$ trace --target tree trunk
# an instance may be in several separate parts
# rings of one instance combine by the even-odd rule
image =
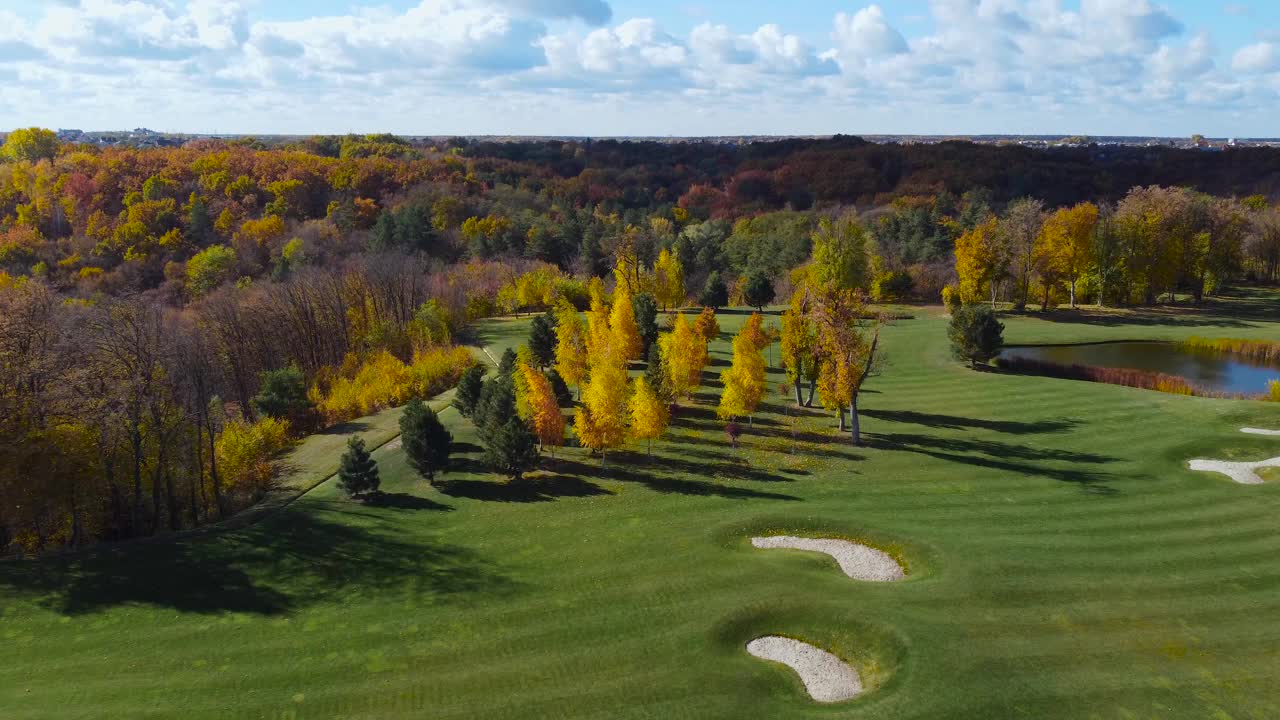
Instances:
[[[1073,278],[1070,282],[1070,307],[1075,310],[1076,307],[1076,280]]]
[[[816,392],[817,381],[814,379],[810,381],[807,399],[805,403],[805,407],[812,407],[813,405],[814,399]]]
[[[208,424],[209,440],[210,472],[210,477],[211,485],[220,518],[225,517],[228,512],[225,498],[223,496],[217,469],[216,450],[216,439],[211,419]]]
[[[851,431],[853,445],[857,446],[861,445],[860,438],[860,424],[857,404],[858,398],[856,392],[852,397],[849,408]]]
[[[800,378],[797,376],[794,382],[795,398],[796,405],[798,408],[803,406],[801,384]]]
[[[839,432],[846,432],[846,421],[844,408],[840,408],[837,412],[838,412],[839,422]]]
[[[130,431],[130,439],[133,456],[133,504],[131,510],[130,535],[136,535],[142,526],[143,495],[142,486],[142,438],[139,424],[134,423]]]

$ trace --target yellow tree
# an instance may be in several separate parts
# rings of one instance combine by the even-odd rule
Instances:
[[[794,387],[797,407],[811,405],[818,377],[819,359],[818,355],[819,345],[814,324],[809,316],[808,301],[809,294],[807,287],[802,287],[793,295],[789,309],[782,314],[781,347],[782,361],[788,377]],[[803,380],[808,380],[810,385],[808,402],[802,402],[801,387]]]
[[[630,407],[631,415],[631,434],[635,439],[646,440],[648,445],[647,452],[652,455],[652,441],[661,437],[666,430],[669,423],[669,409],[643,376],[635,378]]]
[[[602,297],[593,293],[590,308],[586,313],[587,327],[586,345],[587,349],[589,366],[592,358],[603,354],[610,341],[609,307],[603,303]]]
[[[701,313],[694,323],[694,327],[697,333],[704,341],[708,343],[717,338],[720,332],[720,328],[714,311],[708,307],[704,307]]]
[[[666,364],[672,393],[676,398],[688,398],[701,383],[701,372],[705,364],[701,357],[705,355],[705,342],[688,322],[682,313],[677,313],[674,317],[672,331],[660,338],[663,360]],[[702,348],[700,357],[698,348]]]
[[[1093,245],[1093,233],[1098,221],[1099,211],[1094,204],[1086,202],[1056,211],[1045,222],[1040,233],[1047,262],[1057,272],[1066,277],[1070,290],[1070,303],[1072,308],[1076,308],[1076,285],[1080,277],[1094,260]]]
[[[644,346],[636,321],[630,294],[625,292],[620,285],[615,293],[614,302],[610,315],[609,323],[612,340],[616,344],[616,348],[622,353],[627,362],[639,358],[643,352]]]
[[[753,348],[758,351],[765,349],[771,344],[772,339],[763,326],[763,317],[758,313],[753,313],[745,323],[737,336],[745,337]]]
[[[1002,250],[997,217],[992,216],[969,231],[962,234],[957,238],[955,246],[956,268],[962,300],[966,303],[979,302],[985,290],[989,289],[991,302],[995,306],[997,286],[1008,265],[1007,253]]]
[[[625,440],[627,415],[628,381],[625,357],[607,344],[599,354],[591,356],[589,378],[582,392],[582,406],[575,420],[575,429],[583,446],[600,451],[603,457],[610,448],[619,447]]]
[[[765,393],[767,385],[765,363],[760,351],[759,338],[762,333],[759,326],[758,315],[754,315],[757,320],[752,331],[752,322],[748,322],[733,340],[733,360],[730,368],[721,374],[723,390],[717,412],[718,418],[727,419],[745,416],[753,423],[753,415]]]
[[[616,292],[635,295],[648,290],[646,272],[637,252],[637,244],[640,239],[641,231],[636,226],[628,226],[618,239],[615,253],[616,261],[614,269],[616,280]]]
[[[684,305],[686,295],[684,271],[680,258],[665,248],[660,253],[654,265],[655,285],[656,296],[664,311],[670,308],[678,308]]]
[[[586,330],[582,318],[573,306],[566,301],[562,301],[556,308],[557,326],[556,370],[565,382],[580,388],[587,375],[587,343]]]
[[[518,367],[518,374],[521,378],[521,384],[525,388],[526,402],[529,408],[529,416],[539,440],[540,447],[557,447],[563,444],[565,421],[560,409],[552,386],[544,374],[527,364],[521,363]]]
[[[822,356],[818,380],[824,406],[838,412],[841,432],[846,428],[844,410],[847,406],[850,413],[850,425],[853,444],[860,445],[860,427],[857,402],[862,386],[874,369],[881,322],[876,320],[869,329],[864,327],[865,304],[860,294],[849,290],[825,289],[815,303],[814,314]]]

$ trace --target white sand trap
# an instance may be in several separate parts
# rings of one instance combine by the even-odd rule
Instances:
[[[1280,467],[1280,457],[1256,462],[1236,462],[1196,459],[1189,462],[1190,470],[1223,473],[1236,482],[1242,484],[1250,485],[1263,484],[1263,480],[1255,471],[1261,468]]]
[[[824,553],[834,558],[845,574],[853,579],[875,582],[889,582],[903,579],[905,574],[901,566],[890,556],[882,551],[860,544],[838,539],[822,539],[787,536],[753,537],[751,541],[754,547],[764,549],[782,548]]]
[[[746,647],[748,652],[756,657],[786,665],[798,674],[808,693],[815,701],[829,703],[851,699],[862,692],[863,688],[857,671],[835,655],[802,641],[780,636],[763,636],[749,642]]]
[[[1280,430],[1272,430],[1256,428],[1242,428],[1241,432],[1249,434],[1268,436],[1280,436]]]

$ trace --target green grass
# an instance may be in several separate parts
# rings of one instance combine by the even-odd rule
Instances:
[[[862,399],[869,448],[850,448],[819,412],[804,414],[793,439],[778,395],[735,453],[711,413],[716,387],[707,387],[648,460],[640,449],[610,455],[607,468],[573,450],[522,485],[507,486],[480,468],[474,432],[452,409],[441,414],[465,449],[460,469],[432,488],[413,475],[399,450],[376,451],[389,502],[370,507],[341,499],[328,481],[249,528],[0,566],[0,714],[7,719],[54,717],[314,718],[431,717],[743,718],[763,717],[924,718],[1274,718],[1280,711],[1280,484],[1246,487],[1184,468],[1188,457],[1257,458],[1280,455],[1280,440],[1239,434],[1239,426],[1280,427],[1279,405],[1183,397],[1114,386],[970,371],[948,358],[940,312],[918,309],[885,333],[888,366]],[[1280,338],[1280,302],[1256,294],[1212,311],[1061,314],[1007,318],[1010,343],[1206,336]],[[828,708],[811,703],[790,671],[749,657],[743,644],[762,633],[801,637],[854,661],[873,693]],[[873,541],[906,561],[909,579],[893,584],[854,583],[820,555],[751,549],[750,535],[780,529]],[[527,318],[486,325],[478,339],[498,349],[518,341]],[[337,462],[328,444],[305,450],[311,479]],[[725,314],[713,374],[730,356],[728,338],[746,315]],[[371,432],[390,429],[390,415],[369,421]]]

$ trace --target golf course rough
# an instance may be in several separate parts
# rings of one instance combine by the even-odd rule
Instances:
[[[848,577],[869,582],[891,582],[903,579],[905,574],[901,565],[885,552],[865,545],[846,540],[823,538],[807,538],[791,536],[752,537],[751,544],[758,549],[792,549],[826,554],[833,558]]]
[[[763,636],[747,643],[747,651],[755,657],[787,665],[799,676],[810,696],[817,702],[832,703],[852,699],[863,691],[862,683],[856,670],[834,654],[799,640],[781,636]]]

